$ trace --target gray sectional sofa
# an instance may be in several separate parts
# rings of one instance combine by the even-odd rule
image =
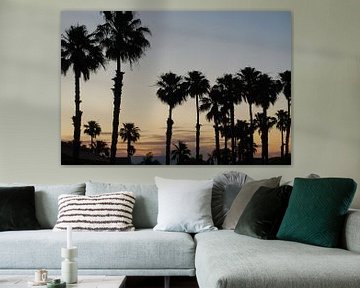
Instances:
[[[0,275],[13,274],[28,274],[39,268],[47,268],[51,275],[59,274],[61,262],[60,249],[66,245],[66,232],[56,232],[51,229],[55,224],[57,213],[57,197],[61,194],[93,195],[101,193],[120,191],[133,191],[137,197],[132,218],[137,231],[129,232],[73,232],[73,242],[78,248],[78,258],[79,274],[95,274],[141,276],[172,276],[196,276],[200,288],[271,287],[360,287],[360,211],[353,210],[348,213],[343,234],[343,248],[325,248],[293,242],[276,240],[262,240],[237,234],[230,230],[221,230],[190,235],[189,233],[152,231],[157,221],[157,189],[155,185],[131,185],[87,182],[86,184],[49,186],[35,184],[35,200],[37,217],[42,227],[40,230],[0,232]]]

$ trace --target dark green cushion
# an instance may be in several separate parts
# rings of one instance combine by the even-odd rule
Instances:
[[[292,190],[292,186],[285,185],[277,188],[261,187],[256,191],[247,205],[238,222],[235,229],[236,233],[262,239],[274,239],[278,230],[288,205],[289,198]]]
[[[30,186],[24,187],[0,187],[0,231],[21,230],[26,230],[39,229],[40,226],[36,218],[35,209],[35,191],[34,187]]]
[[[283,240],[295,241],[325,247],[336,247],[338,246],[344,219],[356,191],[356,184],[352,179],[344,178],[323,178],[313,179],[295,178],[293,190],[290,198],[288,207],[281,225],[277,234],[277,238]]]

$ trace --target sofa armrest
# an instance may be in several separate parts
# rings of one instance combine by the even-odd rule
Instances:
[[[360,253],[360,210],[349,210],[345,220],[343,232],[342,247],[350,251]]]

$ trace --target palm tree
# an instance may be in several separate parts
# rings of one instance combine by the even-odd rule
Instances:
[[[291,121],[291,77],[291,71],[288,70],[284,72],[279,74],[282,87],[282,91],[284,95],[287,100],[287,108],[288,120],[288,124],[286,132],[285,149],[285,155],[288,156],[289,154],[289,141],[290,137]]]
[[[240,79],[235,77],[230,74],[225,74],[224,76],[217,79],[216,81],[220,91],[222,93],[224,106],[225,109],[228,109],[230,116],[230,126],[231,148],[231,154],[232,164],[235,164],[236,160],[236,152],[235,145],[236,147],[234,131],[235,127],[235,105],[240,104],[242,100],[241,94],[242,88],[242,83]]]
[[[161,101],[169,106],[169,115],[167,120],[166,141],[166,165],[170,165],[170,149],[172,133],[172,127],[174,123],[172,119],[172,110],[178,105],[182,104],[186,99],[186,88],[184,83],[182,77],[175,74],[171,72],[167,72],[169,73],[162,74],[156,84],[159,88],[156,93],[158,97]]]
[[[271,77],[266,74],[261,74],[259,77],[259,88],[258,93],[255,99],[255,104],[262,107],[263,111],[262,112],[264,119],[268,119],[267,116],[267,111],[271,105],[272,105],[276,102],[278,93],[280,92],[281,87],[280,82],[275,80],[271,79]],[[268,162],[268,131],[266,130],[268,126],[264,124],[262,132],[262,158],[265,164]]]
[[[248,160],[252,158],[252,155],[256,152],[257,148],[256,150],[257,145],[253,142],[251,146],[251,140],[250,135],[251,135],[249,123],[245,120],[237,120],[235,127],[235,134],[236,140],[238,144],[238,162],[243,162]]]
[[[110,148],[108,147],[106,142],[99,140],[97,140],[95,146],[95,154],[100,156],[108,158],[110,155]]]
[[[260,136],[261,136],[262,148],[262,161],[264,165],[268,162],[268,151],[268,142],[267,144],[268,134],[269,130],[276,124],[276,118],[274,117],[267,116],[266,114],[262,113],[256,113],[254,121],[254,126],[256,130],[257,128]]]
[[[154,157],[152,152],[148,152],[140,163],[140,164],[145,165],[160,165],[161,163],[157,160],[153,159]]]
[[[140,129],[133,123],[123,123],[123,128],[120,129],[120,136],[124,143],[125,142],[127,141],[127,151],[128,163],[131,164],[131,156],[135,155],[136,150],[134,146],[131,144],[137,142],[138,139],[139,141],[140,135]]]
[[[188,76],[184,77],[187,85],[187,94],[191,96],[189,97],[195,98],[196,106],[196,161],[200,161],[200,128],[201,126],[199,120],[200,109],[199,108],[199,100],[201,100],[203,96],[209,92],[209,90],[210,86],[209,81],[201,72],[197,71],[190,71],[192,72],[188,72]]]
[[[210,90],[208,96],[201,97],[200,111],[207,111],[206,118],[209,122],[212,121],[214,122],[215,138],[215,157],[217,160],[217,164],[221,164],[220,155],[220,133],[221,111],[220,112],[221,105],[221,99],[222,95],[217,85],[214,85]]]
[[[286,132],[288,125],[288,113],[282,109],[276,112],[277,122],[276,124],[276,128],[280,130],[281,134],[281,158],[285,157],[284,156],[284,146],[286,145],[284,142],[284,133]]]
[[[61,35],[61,73],[65,76],[70,67],[72,66],[75,78],[75,114],[72,118],[74,128],[73,139],[73,158],[75,162],[78,160],[80,151],[81,120],[82,112],[80,109],[80,77],[83,76],[84,82],[90,79],[90,72],[96,72],[99,68],[99,67],[104,65],[105,60],[103,56],[101,48],[98,44],[98,40],[94,33],[88,33],[86,26],[82,25],[75,25],[77,26],[72,26]]]
[[[174,144],[175,148],[171,153],[172,155],[172,160],[176,160],[177,161],[177,165],[185,164],[186,162],[186,161],[190,160],[191,154],[191,152],[186,143],[182,141],[178,141],[178,145]]]
[[[255,99],[258,92],[258,87],[259,77],[262,73],[254,68],[250,67],[245,67],[245,68],[241,70],[238,74],[237,72],[238,77],[242,80],[243,87],[243,91],[242,91],[244,99],[248,103],[249,107],[250,127],[250,146],[253,146],[254,141],[253,137],[254,131],[253,114],[252,107],[254,103],[255,105]],[[253,155],[251,155],[251,160],[253,157]]]
[[[91,138],[91,149],[94,150],[95,146],[94,140],[96,137],[96,136],[100,135],[101,131],[101,129],[100,124],[95,121],[88,121],[88,123],[84,125],[85,128],[84,133],[89,135]]]
[[[118,138],[118,131],[120,120],[120,111],[122,94],[123,78],[124,73],[121,69],[121,64],[127,62],[131,65],[139,60],[144,54],[146,49],[150,47],[150,43],[146,38],[147,35],[151,35],[150,30],[146,27],[141,26],[141,19],[135,18],[135,14],[131,11],[103,11],[102,13],[105,23],[98,26],[97,31],[98,36],[101,40],[101,43],[105,50],[105,54],[108,59],[116,61],[116,74],[114,78],[114,88],[112,88],[114,96],[114,103],[113,116],[112,131],[111,154],[110,159],[111,163],[115,163]]]

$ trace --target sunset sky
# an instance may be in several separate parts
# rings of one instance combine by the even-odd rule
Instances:
[[[154,12],[137,12],[137,17],[151,30],[152,36],[148,38],[152,46],[131,70],[128,64],[123,66],[124,78],[120,119],[120,123],[132,122],[141,129],[141,139],[135,143],[136,152],[135,156],[144,156],[148,151],[158,156],[165,154],[165,143],[166,121],[168,114],[168,106],[160,102],[156,95],[156,83],[160,75],[169,71],[181,75],[186,75],[188,71],[198,70],[204,73],[213,86],[216,79],[226,73],[236,73],[248,65],[277,79],[278,73],[291,70],[292,60],[292,25],[291,13],[286,11],[262,12],[237,11],[211,12],[186,12],[182,11]],[[89,82],[81,80],[80,89],[82,117],[82,132],[81,139],[84,145],[90,140],[88,135],[83,134],[83,125],[93,119],[101,125],[103,133],[96,139],[108,142],[110,148],[113,106],[112,79],[115,73],[115,63],[109,62],[105,70],[101,68],[96,74],[91,74]],[[172,143],[182,140],[186,142],[194,155],[196,113],[194,99],[189,98],[185,104],[174,108],[173,115],[174,121]],[[71,118],[74,114],[74,75],[70,70],[65,76],[61,75],[61,139],[65,141],[72,140],[73,127]],[[72,25],[86,25],[89,32],[93,32],[97,25],[104,23],[99,11],[63,11],[61,15],[61,34]],[[213,124],[206,121],[204,112],[200,117],[201,128],[200,151],[207,160],[207,153],[214,149],[214,135]],[[269,143],[270,156],[280,155],[280,132],[274,127],[270,132]],[[243,103],[236,107],[236,119],[249,120],[248,103]],[[278,109],[286,109],[286,99],[281,93],[274,107],[270,108],[268,114],[272,117]],[[126,157],[126,144],[119,139],[117,156]],[[261,145],[257,131],[255,141]],[[255,108],[254,113],[259,112],[261,108]],[[262,151],[258,148],[257,156]]]

